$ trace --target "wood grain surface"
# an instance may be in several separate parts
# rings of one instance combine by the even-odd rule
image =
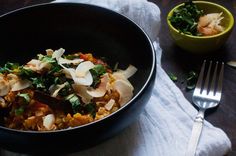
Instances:
[[[222,61],[226,62],[230,60],[236,60],[236,31],[234,26],[233,32],[230,37],[226,43],[222,48],[215,52],[209,55],[205,56],[198,56],[189,54],[176,46],[170,36],[167,25],[166,20],[167,14],[171,8],[184,1],[178,0],[149,0],[158,5],[161,11],[161,16],[162,24],[160,34],[159,33],[161,47],[163,50],[162,62],[162,66],[167,73],[174,73],[178,78],[176,84],[181,90],[187,99],[191,102],[192,91],[187,91],[185,82],[186,78],[186,74],[191,71],[199,72],[202,63],[204,59]],[[225,70],[223,86],[223,94],[220,106],[215,109],[206,112],[206,119],[214,125],[224,130],[229,137],[232,143],[232,152],[228,155],[231,156],[236,155],[236,69],[226,66]],[[26,6],[35,4],[42,3],[50,2],[50,0],[0,0],[0,15],[13,10]],[[233,13],[234,17],[236,17],[236,0],[208,0],[214,2],[215,2],[226,7],[228,9]]]

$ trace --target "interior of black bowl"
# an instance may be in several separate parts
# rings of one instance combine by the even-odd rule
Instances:
[[[7,149],[14,150],[20,152],[34,153],[39,151],[39,146],[41,152],[55,151],[59,152],[63,151],[78,150],[85,146],[99,142],[117,133],[121,130],[126,127],[141,113],[151,94],[155,77],[155,56],[152,44],[150,40],[141,28],[125,17],[115,12],[99,7],[91,5],[70,3],[55,3],[53,4],[44,4],[26,8],[9,13],[0,17],[0,32],[1,36],[0,53],[1,57],[0,61],[0,65],[10,62],[18,62],[23,64],[35,57],[39,53],[44,53],[46,49],[50,48],[55,50],[60,48],[64,48],[67,54],[75,52],[90,52],[96,57],[105,57],[109,65],[112,67],[118,62],[121,69],[126,69],[130,63],[139,69],[130,80],[134,88],[134,97],[130,103],[104,120],[76,128],[72,128],[69,130],[60,130],[62,131],[40,133],[36,132],[28,132],[11,130],[0,126],[0,145]],[[79,141],[70,138],[79,138]]]
[[[8,61],[15,62],[25,63],[37,54],[46,51],[44,50],[50,48],[55,50],[62,47],[66,50],[66,53],[81,52],[91,52],[97,57],[105,57],[109,65],[113,66],[118,62],[120,68],[126,68],[130,63],[138,68],[138,71],[131,81],[135,87],[135,94],[143,87],[152,69],[153,59],[151,46],[147,38],[144,37],[144,33],[135,25],[124,17],[105,9],[94,6],[78,4],[62,4],[48,4],[17,11],[1,17],[0,26],[1,41],[0,50],[1,57],[0,64],[2,65]]]

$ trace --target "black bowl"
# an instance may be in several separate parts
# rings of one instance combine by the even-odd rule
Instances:
[[[49,132],[38,132],[14,130],[0,126],[0,147],[17,152],[30,153],[32,154],[37,153],[74,152],[89,147],[113,136],[133,122],[142,111],[150,97],[154,83],[155,75],[155,53],[151,41],[142,29],[129,19],[113,11],[104,8],[86,4],[64,3],[52,3],[28,7],[11,12],[0,17],[0,31],[1,37],[0,52],[1,56],[0,63],[2,65],[8,61],[24,63],[28,61],[38,53],[42,52],[47,48],[57,49],[61,47],[65,48],[67,52],[92,52],[95,56],[99,57],[103,56],[107,58],[108,63],[112,66],[119,61],[120,68],[126,68],[130,63],[138,68],[137,72],[130,80],[134,87],[134,96],[130,102],[116,112],[98,121],[85,125],[74,128]]]

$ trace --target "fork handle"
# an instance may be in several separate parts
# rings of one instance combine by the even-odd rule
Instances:
[[[195,156],[196,149],[198,144],[199,140],[202,130],[204,119],[204,111],[199,111],[198,115],[196,116],[192,130],[191,136],[189,141],[187,151],[185,155],[186,156]]]

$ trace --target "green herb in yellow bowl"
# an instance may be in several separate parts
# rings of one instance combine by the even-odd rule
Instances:
[[[234,25],[234,18],[230,11],[224,7],[215,3],[204,1],[187,1],[187,2],[180,4],[175,7],[168,13],[167,17],[167,21],[171,36],[174,40],[178,46],[187,51],[194,53],[201,54],[210,52],[215,51],[221,47],[226,41],[230,35],[231,32]]]

